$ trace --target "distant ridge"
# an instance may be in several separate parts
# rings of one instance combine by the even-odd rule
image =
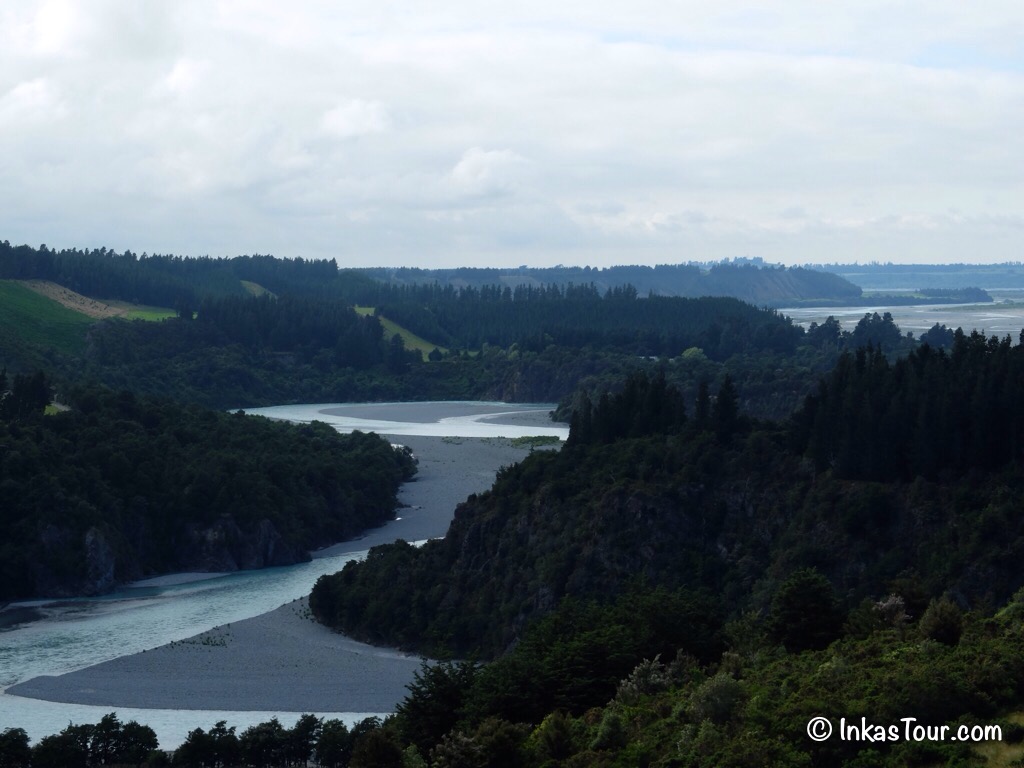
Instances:
[[[779,306],[796,301],[857,299],[862,289],[845,278],[828,272],[801,267],[766,266],[760,259],[702,265],[688,264],[647,266],[635,265],[600,268],[587,267],[515,268],[511,269],[489,268],[422,269],[418,268],[381,268],[360,270],[373,278],[396,285],[435,284],[460,288],[496,285],[512,288],[523,285],[537,287],[549,285],[594,285],[601,293],[631,284],[639,294],[695,298],[705,296],[722,296],[736,298],[761,306]]]
[[[938,289],[980,288],[987,290],[1024,290],[1024,262],[1006,262],[995,264],[898,264],[888,263],[807,265],[808,269],[830,273],[855,283],[867,291],[917,290],[923,287]]]

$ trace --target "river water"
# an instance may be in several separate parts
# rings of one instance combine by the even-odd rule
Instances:
[[[196,635],[213,627],[263,614],[308,593],[319,576],[340,570],[347,561],[365,556],[367,544],[356,541],[350,547],[331,548],[331,556],[292,566],[234,573],[178,583],[173,579],[157,579],[99,598],[23,603],[0,615],[0,690],[40,675],[57,675]],[[252,410],[248,412],[293,421],[325,420],[341,431],[359,429],[392,436],[397,441],[409,435],[467,438],[520,437],[534,435],[554,435],[564,439],[568,430],[547,420],[550,405],[521,406],[496,403],[407,403],[399,404],[333,404],[285,406]],[[276,717],[289,728],[300,713],[235,711],[139,709],[55,703],[0,693],[0,732],[9,727],[23,727],[34,741],[63,729],[70,722],[95,722],[115,708],[121,721],[135,720],[155,728],[163,748],[174,748],[194,727],[208,728],[221,719],[240,729]],[[317,713],[321,717],[336,717],[350,723],[374,713]],[[464,449],[473,451],[473,442],[467,442]],[[443,535],[444,528],[429,535]]]

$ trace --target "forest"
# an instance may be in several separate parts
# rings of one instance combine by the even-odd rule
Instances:
[[[229,571],[306,561],[310,549],[343,540],[393,517],[398,486],[416,471],[411,457],[374,434],[341,435],[323,423],[295,426],[237,413],[229,414],[89,386],[66,391],[64,411],[46,416],[42,411],[51,398],[45,375],[14,375],[10,392],[0,402],[0,487],[5,501],[0,509],[0,600],[102,593],[129,581],[172,571]]]
[[[1021,435],[1024,346],[938,325],[915,339],[888,316],[869,312],[849,331],[832,318],[803,330],[776,312],[730,299],[641,295],[635,286],[582,282],[461,285],[386,283],[321,262],[255,256],[221,260],[27,248],[0,248],[0,279],[50,279],[90,295],[174,306],[178,316],[160,322],[105,320],[65,331],[61,348],[4,330],[0,388],[0,486],[3,490],[0,597],[101,592],[116,583],[168,570],[233,569],[296,561],[315,545],[342,538],[391,516],[398,484],[416,470],[410,458],[371,435],[340,436],[324,425],[286,426],[209,409],[303,400],[474,398],[557,401],[571,436],[560,452],[539,451],[499,473],[493,488],[460,504],[446,538],[417,547],[396,541],[318,582],[309,601],[317,620],[359,638],[430,655],[393,717],[353,725],[306,716],[290,729],[273,720],[240,732],[223,721],[195,731],[173,755],[161,751],[145,728],[109,715],[96,725],[74,725],[33,745],[15,728],[0,733],[0,765],[191,765],[470,766],[859,766],[1010,764],[1024,759],[1024,604]],[[999,726],[1002,738],[990,744],[899,741],[871,745],[808,739],[806,721],[820,715],[894,722],[909,714],[930,725]],[[383,330],[382,317],[438,345],[426,358]]]
[[[64,314],[27,306],[0,330],[0,364],[22,374],[45,368],[58,387],[79,380],[221,409],[299,402],[374,400],[483,399],[526,402],[559,402],[559,416],[567,419],[580,390],[592,395],[617,387],[637,367],[651,372],[668,359],[668,378],[692,397],[702,379],[719,385],[727,371],[742,388],[741,409],[778,419],[789,416],[843,350],[872,343],[893,355],[913,348],[919,340],[902,336],[890,318],[868,315],[852,330],[844,331],[833,321],[805,330],[776,312],[730,298],[646,296],[627,283],[601,290],[596,282],[507,285],[380,282],[359,271],[339,269],[336,262],[254,256],[214,259],[78,250],[59,251],[0,243],[0,278],[53,280],[98,299],[158,303],[176,308],[178,316],[161,321],[111,319],[69,326]],[[384,319],[438,346],[428,354],[408,346],[401,335],[383,331]],[[779,270],[744,264],[722,266],[721,273],[738,272],[753,281],[761,271],[778,277]],[[949,345],[937,332],[924,335],[932,346]],[[50,334],[31,336],[32,327],[51,328]]]
[[[316,617],[353,635],[446,658],[487,660],[487,664],[456,662],[425,672],[389,726],[392,740],[442,765],[446,750],[487,754],[489,735],[500,727],[521,729],[519,765],[741,765],[762,764],[833,765],[973,764],[981,759],[971,745],[901,742],[871,747],[809,740],[803,728],[813,714],[869,715],[886,722],[902,711],[931,724],[1002,723],[1014,744],[1024,733],[1011,719],[1024,693],[1020,624],[1023,577],[1018,566],[1024,541],[1020,519],[1021,447],[1000,436],[1013,432],[1024,349],[1005,340],[958,333],[949,352],[923,346],[891,364],[873,348],[847,353],[792,418],[781,422],[758,421],[739,412],[732,380],[692,402],[661,377],[633,376],[618,393],[585,404],[575,413],[569,443],[557,454],[537,453],[501,473],[493,489],[461,504],[447,536],[416,549],[401,542],[373,549],[366,561],[320,579],[310,599]],[[952,446],[974,433],[962,431],[976,417],[1005,453],[953,450],[916,465],[917,446]],[[922,420],[919,395],[922,380],[941,379]],[[982,392],[992,399],[990,412],[971,413],[963,397]],[[905,433],[889,455],[884,426],[896,418]],[[835,446],[846,445],[865,461],[846,464]],[[822,415],[842,403],[858,407],[828,419]],[[904,449],[910,461],[886,463]]]
[[[653,266],[568,267],[500,269],[496,268],[421,269],[409,268],[365,270],[367,274],[383,282],[398,286],[437,285],[441,287],[480,288],[499,285],[508,288],[580,285],[595,285],[602,293],[626,285],[631,285],[642,294],[689,297],[714,296],[732,297],[757,305],[780,306],[807,300],[838,302],[858,299],[862,293],[859,287],[836,275],[800,267],[791,268],[773,267],[758,259],[737,259],[730,262],[707,264],[665,264]]]

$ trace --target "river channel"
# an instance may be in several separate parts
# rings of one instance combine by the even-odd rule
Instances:
[[[507,439],[537,435],[567,437],[567,427],[548,421],[549,405],[513,405],[494,403],[449,403],[333,404],[283,406],[252,410],[247,412],[292,421],[324,420],[342,431],[373,431],[414,448],[420,460],[420,477],[403,488],[399,498],[409,507],[398,510],[397,519],[355,541],[337,545],[315,555],[311,562],[285,567],[225,574],[153,579],[99,598],[22,603],[0,613],[0,728],[24,727],[33,741],[61,730],[70,722],[93,722],[114,709],[123,722],[132,719],[155,728],[162,748],[175,748],[194,727],[208,728],[220,719],[240,728],[276,717],[289,727],[301,712],[231,711],[196,709],[150,709],[58,703],[3,693],[10,686],[40,676],[62,674],[194,636],[211,628],[263,614],[307,594],[320,575],[340,570],[347,561],[364,557],[369,546],[401,538],[414,542],[444,535],[456,504],[472,492],[487,489],[501,464],[525,455],[527,448],[513,448]],[[318,716],[339,718],[351,723],[375,712],[315,712]]]

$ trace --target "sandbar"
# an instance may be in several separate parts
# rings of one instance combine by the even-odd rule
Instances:
[[[7,694],[59,702],[158,709],[389,712],[403,699],[422,658],[395,650],[366,645],[334,632],[312,620],[304,598],[257,617],[218,627],[185,640],[115,659],[64,675],[37,677],[7,688]],[[314,557],[365,548],[401,538],[413,542],[444,536],[456,506],[469,495],[489,489],[498,468],[520,461],[530,450],[503,438],[451,438],[404,436],[395,440],[409,446],[419,458],[419,475],[401,488],[396,519],[359,537],[313,553]]]

